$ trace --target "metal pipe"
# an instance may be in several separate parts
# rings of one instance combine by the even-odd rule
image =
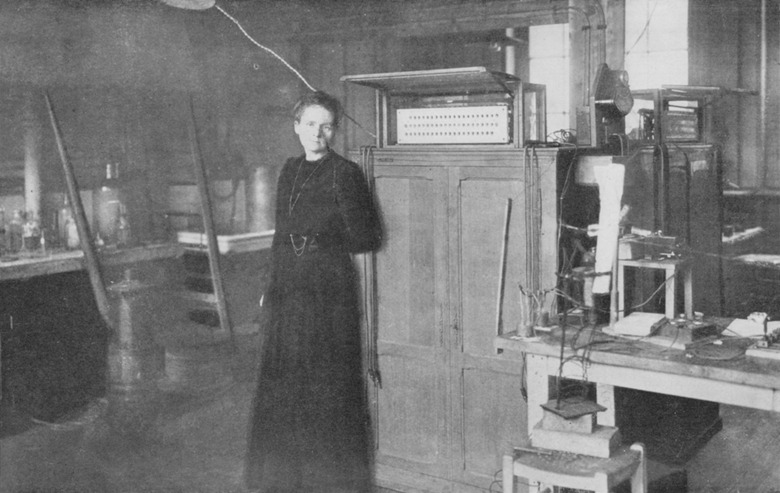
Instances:
[[[510,41],[510,42],[505,45],[505,73],[513,75],[517,75],[516,64],[516,49],[515,45],[511,42],[515,39],[515,28],[508,28],[504,31],[506,36]]]
[[[24,111],[24,209],[28,215],[27,220],[39,220],[43,228],[43,219],[41,215],[41,201],[42,197],[41,190],[41,130],[34,109],[32,94],[28,92],[25,96]]]
[[[763,172],[760,186],[767,187],[768,172],[769,168],[767,157],[767,55],[767,0],[761,0],[760,25],[760,86],[759,90],[760,94],[759,139],[759,149],[761,161],[763,165]]]
[[[600,0],[589,0],[594,6],[598,16],[598,24],[595,28],[601,32],[599,42],[599,59],[596,64],[606,63],[606,19],[603,7],[602,6]]]

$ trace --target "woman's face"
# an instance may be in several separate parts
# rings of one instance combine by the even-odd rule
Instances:
[[[294,131],[298,136],[301,144],[305,151],[307,159],[318,158],[324,156],[327,152],[336,130],[334,124],[334,116],[330,111],[323,107],[318,105],[313,105],[305,108],[300,117],[299,121],[294,122]]]

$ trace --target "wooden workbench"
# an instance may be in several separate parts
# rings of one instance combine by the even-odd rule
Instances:
[[[500,335],[494,341],[496,350],[507,358],[525,358],[527,366],[528,406],[528,430],[532,428],[542,417],[541,405],[549,400],[549,376],[557,376],[596,383],[598,402],[607,407],[607,411],[598,414],[598,423],[615,426],[615,387],[621,387],[771,411],[780,412],[780,360],[745,357],[743,350],[750,342],[743,339],[724,339],[723,359],[715,352],[708,353],[705,345],[691,351],[679,350],[639,341],[620,340],[595,331],[591,344],[584,344],[591,333],[580,334],[574,350],[568,336],[563,357],[569,361],[560,368],[560,336],[554,332],[539,338],[520,339],[510,335]],[[572,328],[569,335],[577,333]],[[729,351],[734,355],[727,359]]]
[[[80,250],[67,251],[63,250],[55,250],[45,254],[38,252],[4,257],[0,258],[0,281],[26,279],[32,277],[78,271],[86,268],[84,262],[84,253]],[[184,247],[177,243],[161,243],[121,249],[113,248],[103,250],[98,253],[99,260],[103,266],[118,266],[140,262],[159,260],[178,257],[183,253]]]

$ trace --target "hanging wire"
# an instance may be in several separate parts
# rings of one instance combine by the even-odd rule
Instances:
[[[656,0],[647,18],[646,22],[641,31],[632,45],[629,49],[625,51],[625,55],[629,55],[631,52],[645,35],[653,19],[653,16],[658,5],[658,0]]]
[[[263,45],[254,39],[237,20],[218,5],[214,7],[233,23],[237,26],[241,33],[253,44],[270,54],[282,63],[300,79],[306,86],[310,90],[316,92],[317,90],[314,86],[310,84],[306,78],[295,68],[282,57],[270,48]],[[348,114],[344,112],[343,116],[353,123],[359,128],[375,139],[377,138],[375,134],[365,128]]]
[[[239,22],[218,5],[214,7],[237,26],[241,33],[255,45],[272,55],[282,63],[290,70],[312,91],[316,91],[316,89],[304,78],[302,74],[283,58],[273,50],[259,43],[250,35],[247,32]]]

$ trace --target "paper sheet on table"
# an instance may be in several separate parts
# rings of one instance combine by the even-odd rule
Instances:
[[[595,268],[595,272],[611,272],[617,251],[620,213],[624,182],[625,168],[623,164],[611,163],[610,164],[594,167],[593,171],[599,188],[600,207],[598,240],[597,244]],[[611,276],[607,274],[594,277],[593,292],[601,294],[609,293]]]
[[[764,329],[762,324],[745,319],[741,319],[737,318],[731,322],[723,333],[724,336],[743,337],[756,337],[764,335]],[[769,321],[767,324],[767,330],[770,334],[775,330],[780,329],[780,321]]]

